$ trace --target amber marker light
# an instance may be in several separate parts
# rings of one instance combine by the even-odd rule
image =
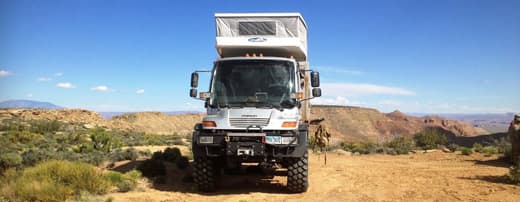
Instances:
[[[282,127],[283,128],[295,128],[297,126],[297,122],[292,121],[290,122],[283,122]]]
[[[203,121],[203,126],[206,127],[216,127],[216,123],[213,121]]]
[[[303,99],[303,95],[304,97],[303,92],[298,92],[297,95],[298,100],[299,99]]]

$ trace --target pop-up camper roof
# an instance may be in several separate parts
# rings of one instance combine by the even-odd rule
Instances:
[[[301,62],[307,59],[307,27],[305,22],[300,13],[215,13],[216,25],[216,47],[221,57],[243,56],[246,54],[261,54],[265,56],[294,57]]]

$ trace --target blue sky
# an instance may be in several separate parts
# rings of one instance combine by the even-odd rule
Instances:
[[[520,112],[520,1],[464,0],[428,0],[309,1],[280,0],[246,1],[159,1],[107,0],[48,1],[0,0],[0,100],[15,99],[28,99],[52,102],[65,107],[90,109],[100,111],[148,111],[203,110],[201,102],[188,97],[190,73],[196,69],[209,69],[216,58],[214,12],[301,12],[309,26],[309,58],[312,69],[319,70],[321,74],[323,97],[312,101],[316,103],[349,105],[371,107],[386,112],[396,109],[406,112],[435,113],[465,113]]]

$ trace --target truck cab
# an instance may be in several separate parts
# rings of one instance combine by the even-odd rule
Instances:
[[[270,166],[277,164],[288,169],[287,188],[293,192],[303,192],[307,190],[307,151],[309,99],[321,96],[319,85],[319,73],[308,70],[306,43],[306,26],[300,14],[216,14],[217,30],[217,49],[220,57],[214,63],[212,70],[206,73],[212,74],[208,92],[201,92],[197,98],[198,72],[192,73],[190,96],[202,100],[207,110],[207,116],[193,128],[192,151],[194,155],[194,179],[201,191],[214,191],[217,185],[216,177],[222,169],[232,168],[245,162],[257,163]],[[305,26],[304,43],[302,43],[299,26]],[[297,31],[287,35],[292,30]]]

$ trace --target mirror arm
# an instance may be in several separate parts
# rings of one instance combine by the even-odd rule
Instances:
[[[309,97],[311,98],[306,98],[299,100],[300,103],[304,101],[307,101],[315,98],[317,97]]]

